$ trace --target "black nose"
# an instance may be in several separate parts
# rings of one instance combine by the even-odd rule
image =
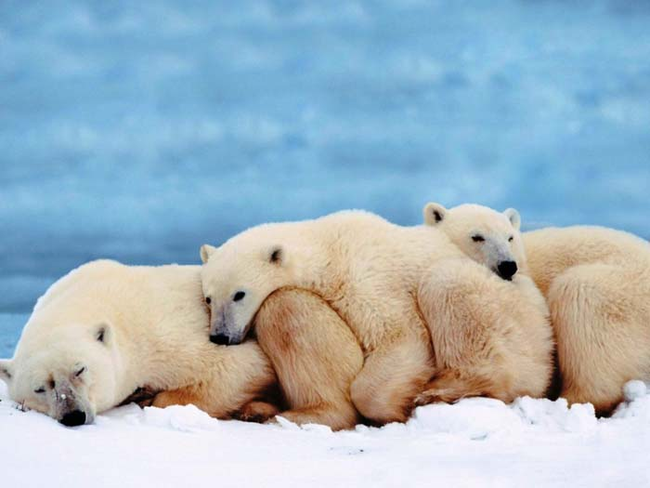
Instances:
[[[210,335],[210,341],[213,343],[220,345],[228,345],[229,343],[229,338],[227,335],[223,334],[213,334],[215,335]]]
[[[498,264],[497,269],[499,276],[506,280],[511,280],[518,270],[517,263],[513,261],[503,261]]]
[[[83,411],[75,410],[66,414],[58,421],[62,424],[69,427],[77,426],[85,424],[86,420],[86,415]]]

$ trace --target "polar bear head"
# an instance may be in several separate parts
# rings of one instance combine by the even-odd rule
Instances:
[[[518,270],[526,269],[526,258],[520,232],[521,219],[519,213],[514,209],[510,208],[501,213],[487,207],[471,204],[467,204],[448,209],[437,203],[427,203],[423,210],[425,224],[437,228],[445,233],[460,250],[473,260],[486,266],[502,278],[510,281]]]
[[[78,323],[57,324],[55,320],[38,323],[45,316],[39,313],[26,327],[13,360],[0,360],[0,376],[8,385],[10,397],[26,409],[32,409],[46,414],[67,426],[75,426],[92,423],[96,414],[115,405],[116,391],[116,348],[112,327],[104,322],[90,324]]]
[[[304,273],[309,274],[312,260],[308,259],[300,243],[301,239],[299,227],[290,223],[266,224],[251,228],[235,236],[218,248],[205,244],[200,251],[203,266],[201,272],[202,283],[205,300],[210,309],[211,321],[210,340],[216,344],[227,345],[239,344],[244,340],[261,305],[270,294],[282,287],[298,286],[299,277]]]

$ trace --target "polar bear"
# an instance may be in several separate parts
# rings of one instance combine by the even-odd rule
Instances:
[[[650,380],[650,243],[629,233],[596,226],[573,226],[565,228],[549,228],[523,233],[523,243],[527,251],[529,273],[547,299],[556,336],[560,375],[563,383],[561,394],[571,403],[591,402],[600,415],[607,415],[623,400],[623,388],[626,382],[633,379]]]
[[[544,299],[532,286],[518,293],[482,266],[473,262],[443,233],[424,226],[400,227],[368,212],[345,211],[311,221],[261,225],[234,237],[218,248],[206,245],[201,248],[203,288],[212,315],[211,340],[220,344],[238,344],[255,322],[257,310],[269,294],[284,287],[296,287],[317,294],[347,323],[359,341],[365,354],[365,363],[350,387],[351,400],[363,416],[379,424],[406,419],[415,405],[435,401],[453,401],[468,395],[489,395],[508,400],[523,394],[539,396],[545,392],[550,375],[551,333]],[[474,336],[476,340],[491,340],[492,350],[479,352],[471,340],[463,346],[468,354],[483,355],[457,360],[437,354],[445,348],[435,343],[436,355],[432,354],[429,319],[434,323],[440,342],[458,340],[458,331],[470,324],[482,329]],[[474,303],[474,309],[461,303],[459,309],[473,312],[476,320],[468,320],[460,314],[445,316],[460,326],[434,322],[440,312],[437,295],[429,290],[448,285],[451,279],[464,286],[470,297],[459,293],[455,300]],[[522,306],[517,303],[523,297],[531,301]],[[508,310],[501,314],[497,303]],[[467,287],[464,279],[472,280]]]
[[[391,223],[376,215],[362,211],[343,211],[314,220],[259,225],[235,236],[218,248],[206,245],[201,248],[203,290],[211,309],[211,340],[219,344],[238,344],[245,338],[261,305],[270,294],[283,287],[293,287],[309,291],[322,298],[351,329],[363,349],[366,361],[350,387],[350,397],[354,405],[363,416],[379,424],[407,419],[412,409],[415,396],[422,391],[435,372],[430,339],[419,308],[417,297],[418,286],[427,267],[437,258],[460,257],[461,253],[444,234],[424,227],[402,227]]]
[[[564,228],[547,228],[523,233],[518,243],[518,233],[513,233],[516,255],[525,250],[526,261],[514,260],[518,267],[533,280],[547,300],[555,335],[558,366],[560,371],[561,395],[571,403],[592,403],[599,415],[607,415],[623,400],[623,388],[627,381],[634,379],[650,380],[650,244],[642,239],[629,233],[597,226],[573,226]],[[446,210],[435,205],[427,205],[424,210],[425,223],[434,226],[442,220]],[[472,253],[472,249],[488,249],[482,244],[478,246],[465,239],[466,252],[479,262],[483,251]],[[520,218],[516,211],[509,209],[504,213],[518,229]],[[497,273],[499,260],[486,264]],[[516,267],[508,264],[508,269],[516,271]]]
[[[91,423],[96,414],[119,404],[140,386],[163,392],[154,399],[154,406],[192,403],[215,417],[228,418],[234,414],[271,416],[278,412],[274,405],[264,401],[264,393],[276,383],[275,374],[265,355],[253,340],[234,348],[218,347],[206,340],[209,315],[204,303],[198,266],[126,266],[113,261],[102,260],[86,264],[56,282],[38,302],[22,334],[13,359],[0,361],[0,376],[8,385],[11,398],[25,407],[47,414],[68,427]]]
[[[450,239],[471,261],[455,259],[440,260],[428,271],[430,279],[422,281],[419,300],[430,305],[422,309],[431,334],[438,373],[427,390],[419,395],[415,402],[423,404],[433,401],[452,401],[462,396],[489,396],[509,402],[522,395],[537,397],[544,396],[549,386],[553,368],[553,334],[547,305],[541,292],[526,273],[527,261],[519,230],[520,218],[517,210],[509,209],[502,214],[484,206],[468,204],[448,209],[437,203],[428,203],[423,210],[425,224],[445,233]]]

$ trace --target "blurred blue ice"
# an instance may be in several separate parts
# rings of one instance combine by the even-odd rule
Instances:
[[[384,2],[271,0],[211,1],[5,1],[0,2],[0,313],[26,313],[50,282],[81,262],[102,256],[133,263],[197,262],[200,243],[217,243],[250,225],[270,220],[306,218],[349,207],[366,208],[402,224],[419,223],[422,204],[431,199],[450,205],[466,201],[520,209],[528,226],[580,223],[606,224],[650,237],[650,1],[455,0]],[[0,357],[8,352],[17,325],[15,315],[0,320]]]

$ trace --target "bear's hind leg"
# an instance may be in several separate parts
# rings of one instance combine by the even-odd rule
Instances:
[[[297,423],[317,423],[329,425],[334,430],[352,428],[359,420],[359,416],[350,399],[350,385],[363,366],[363,355],[359,344],[347,325],[324,300],[309,291],[297,289],[282,289],[269,296],[260,309],[255,320],[255,329],[259,343],[273,364],[290,410],[281,415]]]
[[[650,276],[647,271],[629,270],[619,266],[599,264],[572,267],[554,280],[549,290],[548,301],[557,338],[558,361],[563,382],[562,396],[571,403],[592,402],[599,414],[608,414],[622,400],[624,383],[633,379],[649,380],[650,376]]]
[[[426,335],[405,332],[403,336],[388,340],[386,345],[373,350],[368,356],[363,369],[352,385],[351,393],[354,404],[363,416],[380,425],[392,422],[404,422],[409,418],[414,407],[414,399],[421,391],[434,373],[430,345]]]

